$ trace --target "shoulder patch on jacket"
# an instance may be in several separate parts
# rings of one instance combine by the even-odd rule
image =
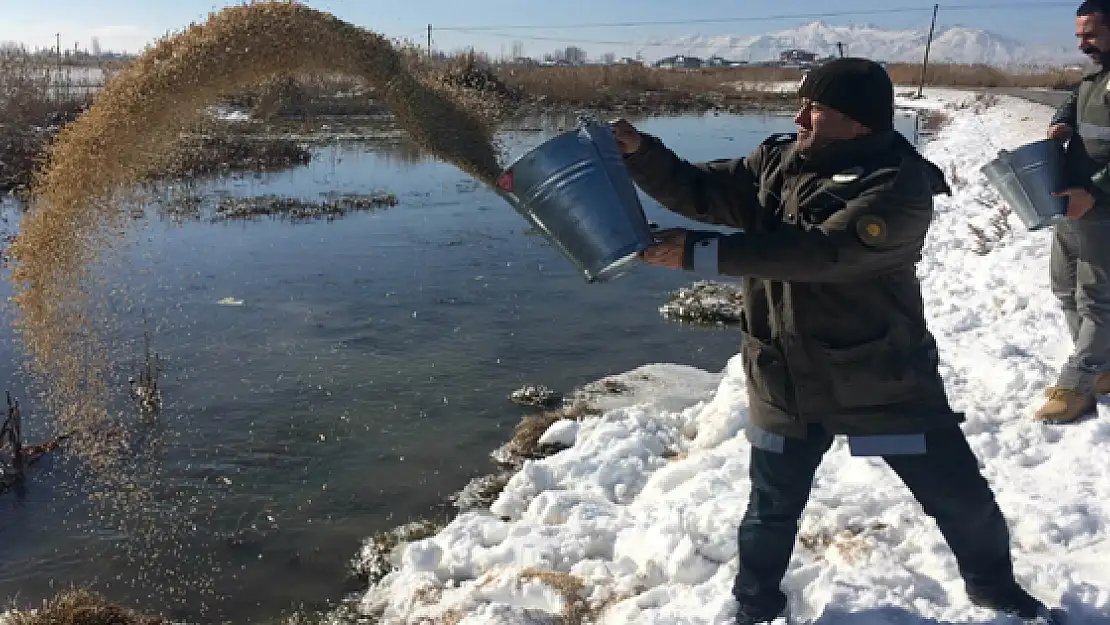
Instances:
[[[886,222],[882,218],[875,215],[864,215],[859,217],[856,223],[856,232],[860,239],[865,245],[872,246],[881,244],[887,239],[888,229]]]

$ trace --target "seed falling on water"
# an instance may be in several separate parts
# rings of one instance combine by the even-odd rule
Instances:
[[[59,419],[61,430],[89,433],[106,422],[108,356],[88,300],[95,290],[89,268],[125,229],[125,203],[137,183],[155,177],[160,167],[172,159],[179,134],[221,96],[283,74],[341,74],[360,78],[373,87],[417,145],[490,185],[500,169],[492,142],[495,122],[480,98],[449,89],[414,70],[386,38],[295,2],[255,2],[211,13],[206,21],[156,42],[105,86],[88,112],[60,132],[32,186],[30,209],[21,226],[21,234],[11,246],[16,324],[33,372],[48,389],[48,407]]]
[[[130,229],[129,201],[135,197],[138,183],[154,180],[174,159],[179,138],[219,98],[280,75],[339,74],[359,78],[371,86],[417,145],[489,185],[500,170],[492,137],[497,120],[481,97],[446,87],[420,71],[381,36],[296,2],[254,2],[211,13],[206,21],[157,41],[103,87],[87,112],[57,135],[32,183],[28,209],[11,248],[15,327],[31,374],[45,392],[45,412],[53,413],[58,431],[74,433],[70,447],[100,481],[99,489],[76,482],[96,501],[100,517],[90,528],[102,531],[102,521],[111,519],[129,540],[120,547],[136,568],[134,577],[148,580],[166,573],[151,555],[171,544],[174,553],[183,553],[192,522],[185,516],[175,518],[155,504],[156,467],[120,469],[137,454],[126,427],[110,418],[109,376],[112,367],[106,299],[112,296],[91,270]],[[219,571],[218,562],[210,552],[188,556],[191,570]],[[208,578],[173,582],[178,587],[157,592],[186,592],[192,588],[215,592]]]

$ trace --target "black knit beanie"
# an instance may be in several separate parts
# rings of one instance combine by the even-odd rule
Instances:
[[[812,69],[804,76],[798,95],[834,109],[874,131],[889,130],[893,128],[894,105],[894,91],[892,81],[883,66],[864,58],[837,58]]]

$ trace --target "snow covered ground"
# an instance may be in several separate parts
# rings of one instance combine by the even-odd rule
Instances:
[[[577,424],[557,423],[550,434],[573,445],[552,457],[527,462],[488,511],[465,512],[435,536],[400,548],[400,567],[365,594],[362,609],[383,614],[385,623],[548,624],[557,613],[607,624],[727,624],[735,611],[729,589],[736,570],[736,531],[748,497],[748,444],[741,430],[749,414],[740,362],[734,358],[719,374],[668,364],[649,364],[618,377],[632,390],[603,400],[604,415]],[[920,268],[932,328],[942,346],[943,370],[954,405],[969,415],[964,428],[1011,525],[1018,579],[1045,601],[1071,609],[1071,623],[1110,623],[1110,424],[1103,404],[1099,417],[1068,426],[1042,426],[1029,419],[1069,346],[1063,320],[1048,289],[1049,233],[1026,233],[1016,221],[990,253],[979,256],[968,223],[987,225],[999,202],[977,171],[997,150],[1042,138],[1050,109],[1004,96],[977,117],[970,114],[975,96],[965,91],[927,90],[925,100],[903,100],[899,105],[946,109],[952,120],[923,150],[951,176],[955,197],[938,199],[936,218]],[[882,460],[849,457],[844,441],[838,441],[821,466],[786,581],[795,617],[829,623],[980,623],[1009,621],[968,603],[952,557],[937,529]]]

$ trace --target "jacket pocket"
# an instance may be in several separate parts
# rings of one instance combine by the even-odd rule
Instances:
[[[783,410],[788,409],[788,371],[783,353],[774,345],[746,334],[741,345],[741,350],[749,395],[754,398]]]
[[[915,370],[909,363],[908,353],[896,350],[887,334],[877,339],[847,347],[820,346],[829,362],[828,374],[834,397],[839,405],[846,408],[865,408],[907,402],[920,395],[921,381]]]

